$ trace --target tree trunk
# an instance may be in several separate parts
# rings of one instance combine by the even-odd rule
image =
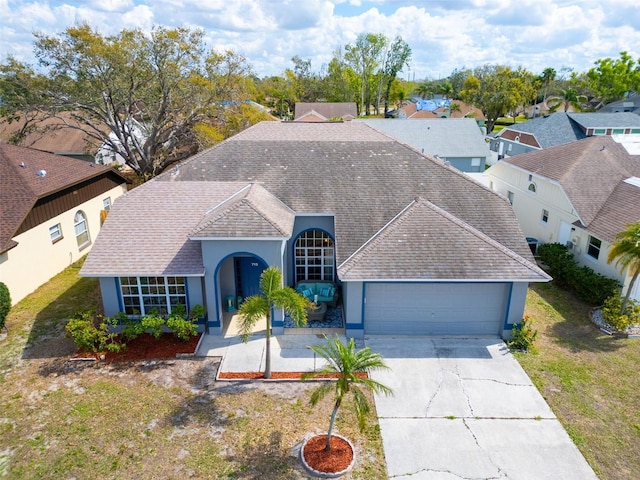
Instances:
[[[270,309],[266,317],[266,338],[265,361],[265,369],[264,378],[267,379],[271,378],[271,357],[270,353],[271,347],[270,349],[271,333],[271,313]]]
[[[630,283],[623,301],[621,307],[621,313],[624,313],[625,311],[630,298],[630,295],[632,291],[639,274],[635,273],[632,277]]]
[[[331,417],[328,431],[326,444],[325,449],[325,451],[330,451],[331,449],[331,445],[330,445],[333,427],[334,427],[334,423],[337,415],[338,410],[341,404],[341,398],[337,399],[333,409]]]

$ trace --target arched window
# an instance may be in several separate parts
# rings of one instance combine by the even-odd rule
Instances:
[[[90,244],[90,239],[86,215],[80,210],[76,212],[74,219],[74,228],[78,247],[81,249],[86,246]]]
[[[537,187],[535,183],[534,182],[530,182],[528,186],[528,190],[533,193],[536,193],[537,189]]]
[[[320,230],[310,230],[301,234],[295,242],[295,270],[296,282],[304,280],[334,280],[334,242],[328,234]]]

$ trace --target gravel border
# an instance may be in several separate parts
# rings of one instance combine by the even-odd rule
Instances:
[[[640,324],[632,325],[628,327],[623,331],[620,331],[608,323],[603,320],[600,306],[592,309],[590,314],[591,320],[595,325],[599,327],[601,331],[610,335],[617,334],[625,335],[629,338],[633,338],[640,337]]]

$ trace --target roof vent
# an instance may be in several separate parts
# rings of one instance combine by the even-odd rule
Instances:
[[[45,170],[38,170],[37,173],[38,176],[41,177],[45,177],[47,173]]]
[[[26,168],[26,166],[24,162],[21,162],[20,167],[22,168]]]

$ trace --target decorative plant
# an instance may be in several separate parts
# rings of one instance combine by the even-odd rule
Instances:
[[[67,337],[72,338],[78,349],[83,352],[101,353],[106,351],[117,352],[126,347],[125,344],[117,342],[117,334],[110,331],[110,326],[118,323],[113,319],[108,318],[101,315],[96,315],[92,312],[77,312],[66,324],[65,329]]]
[[[520,324],[514,324],[512,328],[512,334],[511,339],[507,340],[507,345],[511,350],[528,351],[532,348],[537,336],[538,331],[532,328],[532,322],[527,314],[525,315]]]
[[[6,319],[11,308],[11,300],[10,293],[8,287],[4,283],[0,282],[0,330],[6,329]]]
[[[331,416],[328,430],[325,451],[331,450],[331,437],[337,413],[345,397],[351,392],[360,430],[364,430],[367,415],[371,409],[366,396],[360,386],[368,388],[377,393],[392,394],[392,389],[368,377],[367,372],[377,370],[388,369],[381,355],[373,352],[368,346],[356,351],[355,340],[351,337],[346,345],[336,336],[331,338],[325,337],[326,344],[309,346],[315,353],[326,360],[327,364],[319,371],[307,373],[302,376],[303,380],[337,374],[337,380],[333,382],[323,382],[312,394],[310,400],[311,405],[316,406],[329,392],[334,391],[334,405]]]
[[[198,319],[204,315],[204,307],[197,305],[192,308],[192,309],[187,316],[186,308],[183,304],[179,304],[172,308],[172,312],[167,320],[167,327],[171,329],[176,337],[182,341],[186,342],[193,336],[197,334]]]
[[[272,310],[274,307],[283,309],[291,318],[297,326],[305,326],[307,319],[307,308],[310,308],[311,302],[290,287],[283,286],[282,273],[277,267],[271,266],[262,272],[260,280],[260,288],[261,294],[248,297],[244,300],[239,309],[239,313],[241,321],[239,327],[242,338],[245,344],[248,340],[253,327],[261,318],[266,317],[266,338],[265,369],[264,378],[271,378],[271,351],[270,347]]]
[[[628,326],[640,324],[640,304],[632,298],[626,299],[626,303],[623,309],[622,305],[624,302],[618,290],[613,295],[606,300],[601,308],[602,319],[607,323],[620,331],[626,330]]]

